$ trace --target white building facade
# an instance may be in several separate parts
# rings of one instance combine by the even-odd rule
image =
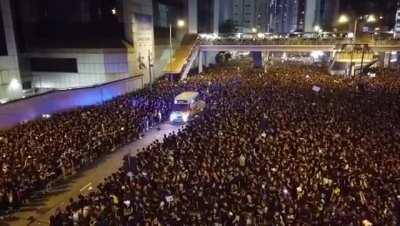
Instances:
[[[1,8],[1,24],[4,35],[6,54],[2,53],[0,44],[0,103],[50,89],[64,89],[96,85],[113,81],[131,76],[143,75],[142,81],[145,84],[155,80],[157,76],[154,72],[158,69],[154,67],[155,60],[153,10],[152,1],[134,0],[121,0],[122,12],[114,12],[123,15],[119,18],[123,24],[124,37],[117,40],[119,44],[102,47],[101,45],[70,47],[64,48],[64,44],[56,47],[32,47],[17,49],[16,21],[12,20],[18,20],[13,13],[14,7],[9,3],[13,0],[0,0]],[[38,16],[35,16],[37,8],[30,10],[32,1],[27,1],[20,9],[24,15],[32,15],[32,17],[24,18],[24,22],[31,23],[38,23]],[[80,17],[75,19],[84,24],[90,22],[88,1],[81,1],[78,9]],[[68,46],[68,39],[64,42]],[[89,34],[89,37],[97,34]]]
[[[134,52],[127,49],[36,49],[22,55],[22,57],[30,62],[30,69],[32,76],[32,87],[43,89],[61,89],[82,87],[105,83],[128,77],[134,75],[133,67],[128,63],[129,59],[134,59]],[[55,67],[58,63],[60,67]]]
[[[18,98],[22,96],[22,84],[20,74],[19,63],[19,59],[14,28],[12,15],[10,3],[10,0],[0,0],[1,16],[2,16],[1,21],[3,22],[0,26],[2,26],[4,33],[5,48],[7,53],[4,55],[0,56],[0,103],[8,100]]]

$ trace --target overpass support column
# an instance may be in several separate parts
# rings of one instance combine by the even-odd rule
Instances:
[[[336,50],[329,52],[330,54],[330,59],[329,57],[330,62],[334,61],[336,54]]]
[[[386,68],[390,67],[391,57],[391,52],[385,52],[384,55],[384,60],[383,64],[384,68]]]
[[[263,56],[262,58],[263,52],[261,51],[252,51],[251,54],[253,60],[253,64],[254,68],[261,68],[263,65]]]
[[[263,56],[262,57],[263,61],[262,62],[265,73],[266,72],[269,66],[269,58],[270,52],[268,51],[263,51],[262,54]]]
[[[199,51],[198,60],[198,72],[199,74],[203,72],[203,63],[204,53],[203,51]]]

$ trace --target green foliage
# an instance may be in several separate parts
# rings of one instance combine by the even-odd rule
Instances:
[[[224,21],[220,26],[219,31],[221,33],[233,33],[237,32],[237,28],[236,25],[235,25],[233,20],[228,20]]]

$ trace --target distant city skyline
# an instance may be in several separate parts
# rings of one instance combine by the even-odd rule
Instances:
[[[220,7],[219,23],[220,25],[229,19],[233,21],[239,32],[252,32],[256,31],[261,32],[266,32],[285,33],[297,31],[305,31],[310,32],[314,31],[314,27],[317,26],[325,30],[330,30],[334,25],[333,21],[338,17],[339,11],[339,0],[235,0],[231,2],[220,1]]]

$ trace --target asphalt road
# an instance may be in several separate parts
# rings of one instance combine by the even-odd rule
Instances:
[[[22,208],[19,212],[9,216],[5,219],[0,220],[0,226],[22,226],[29,225],[33,226],[42,225],[49,225],[49,217],[54,213],[57,208],[65,206],[70,198],[76,198],[80,194],[87,194],[91,189],[95,189],[99,183],[103,182],[103,179],[115,172],[122,166],[123,158],[128,153],[135,155],[137,151],[147,146],[157,139],[161,140],[164,134],[168,134],[173,131],[177,131],[180,127],[165,123],[160,126],[160,131],[156,128],[149,130],[142,139],[125,146],[106,156],[99,160],[91,166],[70,178],[64,182],[54,187],[48,194],[41,198],[36,199],[26,206]]]

